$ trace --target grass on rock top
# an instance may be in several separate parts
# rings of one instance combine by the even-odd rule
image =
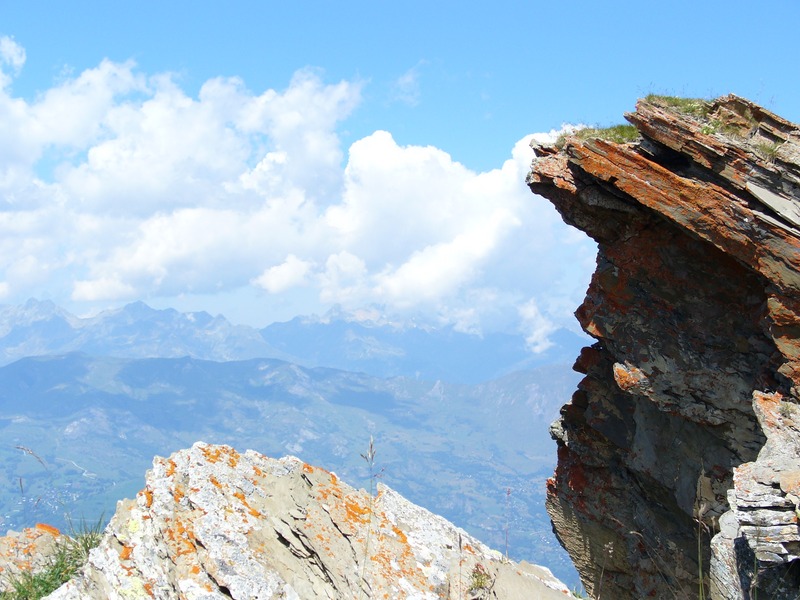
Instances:
[[[684,114],[688,114],[700,118],[706,118],[711,110],[712,102],[701,98],[688,98],[672,96],[652,94],[648,94],[644,100],[649,103],[654,105],[672,109]]]
[[[563,148],[568,138],[583,141],[591,139],[600,139],[615,143],[627,143],[635,141],[639,138],[639,132],[633,125],[627,124],[619,124],[604,128],[584,128],[568,134],[566,133],[559,136],[555,143],[555,147],[559,149]]]

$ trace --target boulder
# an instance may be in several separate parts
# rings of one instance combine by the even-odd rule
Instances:
[[[208,599],[412,598],[433,600],[440,598],[565,598],[570,592],[544,568],[510,562],[446,520],[410,503],[390,488],[378,483],[375,495],[348,486],[333,473],[291,457],[272,459],[251,451],[240,453],[230,447],[198,443],[167,458],[156,458],[136,499],[120,501],[116,512],[81,573],[48,597],[52,600],[155,598]]]

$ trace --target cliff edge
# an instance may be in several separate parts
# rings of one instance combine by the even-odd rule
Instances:
[[[381,598],[426,600],[449,599],[554,599],[567,597],[570,591],[545,568],[508,561],[444,519],[408,502],[388,487],[379,485],[376,496],[351,488],[332,473],[290,457],[272,459],[252,451],[241,453],[229,447],[198,443],[167,458],[156,457],[141,492],[132,500],[123,500],[82,570],[71,580],[47,597],[52,600],[121,599],[240,599]],[[10,536],[8,545],[19,549],[18,538],[37,540],[40,532],[30,530],[22,536]],[[20,551],[4,557],[19,560]]]
[[[586,375],[551,431],[558,444],[558,466],[548,485],[547,508],[559,539],[570,554],[589,593],[602,598],[697,598],[700,591],[714,599],[797,598],[800,587],[800,292],[800,128],[750,101],[731,95],[709,102],[652,95],[638,102],[635,112],[624,116],[634,127],[620,129],[631,141],[608,141],[608,131],[579,132],[553,145],[538,145],[528,182],[532,192],[551,200],[566,222],[584,231],[598,243],[597,267],[584,300],[576,314],[584,330],[598,341],[581,352],[574,369]]]

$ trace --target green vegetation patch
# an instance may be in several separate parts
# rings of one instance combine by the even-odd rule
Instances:
[[[564,147],[567,138],[573,138],[582,141],[593,139],[600,139],[615,143],[627,143],[635,141],[639,138],[639,133],[635,126],[628,124],[619,124],[604,128],[586,128],[578,130],[570,134],[561,134],[555,143],[556,148],[560,149]]]
[[[705,134],[720,134],[735,139],[744,139],[750,137],[754,129],[758,126],[758,122],[750,109],[746,107],[738,109],[734,107],[720,106],[713,100],[708,100],[700,98],[687,98],[663,95],[649,94],[643,99],[648,103],[675,111],[681,114],[690,116],[701,122],[702,126],[701,131]]]
[[[473,569],[471,575],[471,582],[469,590],[472,592],[489,589],[492,583],[492,578],[481,563],[477,563]]]
[[[707,118],[712,108],[712,102],[701,98],[688,98],[673,96],[649,94],[645,98],[646,102],[667,108],[673,109],[679,112],[701,118]]]
[[[88,527],[84,525],[78,532],[73,531],[72,537],[58,543],[55,551],[45,568],[36,572],[26,571],[17,576],[9,577],[7,587],[11,589],[0,594],[0,600],[37,600],[50,594],[72,578],[87,562],[89,553],[101,541],[103,526],[100,519],[95,525]]]
[[[755,151],[761,158],[768,162],[774,162],[777,156],[779,148],[782,146],[782,142],[773,142],[763,141],[755,144]]]

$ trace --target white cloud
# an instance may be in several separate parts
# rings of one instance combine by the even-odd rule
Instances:
[[[13,38],[8,36],[0,36],[0,68],[4,65],[10,66],[15,75],[19,73],[23,66],[26,60],[26,53],[24,48],[15,42]],[[0,78],[0,87],[2,87],[3,79]],[[0,73],[1,78],[3,73]]]
[[[382,269],[386,263],[396,264],[407,259],[409,253],[455,237],[467,229],[481,222],[496,209],[492,198],[478,197],[468,191],[477,176],[438,148],[417,146],[399,147],[389,132],[379,131],[354,143],[350,149],[348,163],[344,173],[345,187],[341,203],[331,207],[326,214],[327,224],[335,230],[343,243],[362,256],[369,256],[370,265]]]
[[[535,353],[541,352],[553,346],[548,337],[556,328],[553,322],[544,316],[538,307],[535,300],[532,299],[527,302],[519,306],[519,311],[522,322],[522,328],[526,336],[526,342],[529,348]]]
[[[346,250],[343,250],[335,254],[330,255],[325,262],[325,271],[319,276],[320,286],[320,296],[323,302],[334,304],[343,304],[349,307],[363,305],[370,301],[367,282],[368,272],[365,261]]]
[[[267,269],[258,277],[251,282],[273,294],[277,294],[297,286],[307,284],[307,275],[312,267],[312,263],[299,259],[293,254],[289,254],[284,262],[279,265],[274,266]]]
[[[106,135],[112,135],[113,114],[119,110],[114,104],[121,98],[133,92],[145,92],[147,88],[145,78],[134,72],[135,64],[131,61],[119,64],[104,59],[98,67],[84,71],[80,75],[46,91],[29,109],[30,126],[38,146],[57,145],[80,149]]]
[[[152,298],[241,298],[247,294],[268,305],[301,303],[322,313],[334,302],[349,310],[374,303],[397,315],[418,315],[468,331],[523,326],[532,348],[545,348],[551,327],[572,321],[571,313],[582,297],[594,259],[594,244],[564,225],[549,203],[532,195],[523,182],[533,156],[529,136],[517,142],[503,166],[487,172],[473,172],[438,147],[398,145],[388,131],[377,131],[352,143],[346,157],[336,130],[361,101],[361,82],[325,83],[316,71],[299,70],[285,89],[252,93],[239,78],[218,78],[207,81],[193,98],[168,74],[145,75],[132,63],[105,62],[60,82],[29,102],[0,87],[0,92],[0,163],[0,295],[11,301],[46,295],[61,303],[78,302],[83,313],[93,304]],[[24,64],[24,50],[8,38],[1,38],[0,59],[15,69]],[[224,306],[207,306],[213,312],[232,312]]]
[[[389,269],[378,275],[377,293],[390,304],[402,308],[439,301],[444,296],[455,293],[464,285],[474,278],[481,263],[495,247],[498,240],[510,228],[519,225],[519,221],[507,211],[497,210],[484,222],[465,231],[450,241],[433,244],[413,253],[406,262],[395,269]]]
[[[552,129],[548,132],[543,132],[532,134],[530,137],[533,142],[544,144],[553,144],[561,135],[568,134],[572,134],[579,130],[587,127],[586,125],[580,124],[563,124],[559,130]]]
[[[72,295],[72,300],[83,301],[127,300],[136,292],[134,288],[116,278],[102,278],[86,281],[76,281]]]
[[[390,91],[390,99],[407,105],[413,107],[419,105],[421,93],[419,80],[420,76],[420,68],[425,62],[421,62],[408,70],[400,76],[392,83]]]

